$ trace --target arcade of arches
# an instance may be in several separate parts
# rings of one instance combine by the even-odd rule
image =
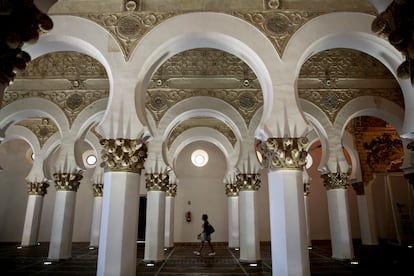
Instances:
[[[331,240],[332,258],[346,260],[355,258],[352,241],[359,238],[363,244],[375,245],[384,240],[404,245],[414,240],[414,145],[414,109],[414,90],[409,79],[398,78],[396,71],[405,58],[387,40],[371,31],[371,23],[390,1],[313,1],[287,0],[201,1],[121,0],[97,1],[74,0],[70,1],[45,1],[43,8],[53,21],[53,28],[34,43],[23,46],[32,59],[3,93],[0,112],[0,223],[0,242],[19,242],[23,246],[32,246],[42,241],[49,242],[48,260],[71,259],[71,242],[88,242],[99,249],[96,275],[135,275],[137,238],[145,240],[145,262],[164,261],[164,248],[179,243],[197,242],[202,213],[207,213],[215,226],[214,241],[227,243],[230,248],[240,248],[240,262],[260,261],[260,242],[271,242],[272,275],[310,275],[308,248],[314,240]],[[204,166],[192,164],[192,153],[202,149],[207,155],[194,157],[206,162]],[[145,221],[139,215],[143,197],[146,203]],[[86,161],[92,157],[97,157],[96,163]]]

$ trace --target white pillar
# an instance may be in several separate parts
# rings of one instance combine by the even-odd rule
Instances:
[[[90,246],[93,247],[99,247],[100,226],[101,226],[102,205],[102,196],[94,196],[93,205],[92,222],[91,226],[90,239]]]
[[[165,211],[165,229],[164,246],[168,248],[170,248],[174,246],[174,209],[175,197],[171,196],[166,196]]]
[[[304,195],[304,203],[305,211],[306,229],[307,241],[308,247],[311,247],[312,245],[311,237],[310,226],[309,210],[309,206],[308,195]]]
[[[378,245],[378,237],[376,227],[375,213],[373,201],[372,197],[371,184],[364,186],[363,182],[357,185],[362,185],[361,189],[355,189],[357,193],[357,197],[358,213],[360,226],[361,236],[361,240],[362,244],[367,245]]]
[[[147,203],[146,226],[144,260],[146,262],[157,262],[161,261],[165,259],[164,254],[164,245],[165,223],[165,191],[153,190],[149,190],[147,193]]]
[[[330,228],[332,248],[332,258],[339,259],[350,259],[354,258],[353,246],[351,233],[348,200],[348,194],[346,189],[338,188],[340,189],[329,189],[327,192],[329,215]]]
[[[38,236],[41,218],[43,204],[43,200],[44,196],[42,195],[29,195],[26,210],[25,220],[24,225],[22,239],[21,246],[32,246],[37,245],[38,240]]]
[[[240,190],[239,195],[239,202],[240,234],[240,262],[256,262],[261,259],[260,252],[259,227],[257,211],[257,196],[255,190]]]
[[[75,210],[76,198],[76,191],[58,190],[57,189],[56,193],[51,235],[48,258],[50,260],[56,260],[67,259],[71,258],[72,243],[73,229]]]
[[[138,224],[139,192],[140,178],[138,173],[128,172],[109,171],[104,173],[104,179],[105,191],[103,195],[102,209],[101,228],[99,243],[99,248],[97,270],[97,276],[124,275],[122,276],[136,275],[136,265],[137,247],[136,243]]]
[[[310,274],[309,253],[307,248],[308,240],[307,241],[306,227],[305,208],[304,204],[302,171],[290,169],[292,170],[283,170],[269,171],[268,176],[271,235],[272,275],[277,276],[300,275],[305,276]]]
[[[239,223],[239,196],[228,196],[228,219],[229,223],[228,232],[228,247],[231,248],[239,248],[240,244]]]

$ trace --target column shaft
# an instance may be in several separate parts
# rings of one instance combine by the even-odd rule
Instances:
[[[166,198],[165,213],[165,231],[164,246],[168,248],[170,248],[174,246],[174,209],[175,197],[171,196],[167,196]]]
[[[304,202],[303,189],[302,171],[298,170],[277,170],[268,173],[269,185],[270,222],[271,228],[272,254],[272,275],[310,275],[309,253],[307,247],[308,243],[306,231],[306,223]]]
[[[90,239],[90,246],[93,247],[98,247],[99,245],[100,228],[101,224],[102,208],[102,204],[103,198],[100,196],[95,196],[94,198],[93,205],[92,222],[91,226]]]
[[[332,247],[332,257],[336,259],[350,259],[354,258],[352,239],[350,226],[350,222],[347,189],[331,189],[327,191],[328,202],[329,216],[330,228]]]
[[[309,209],[309,205],[308,196],[304,196],[305,215],[306,224],[306,228],[307,240],[308,247],[311,247],[312,245],[311,237],[310,226]]]
[[[76,192],[74,191],[57,190],[56,194],[53,218],[53,223],[51,233],[51,237],[49,249],[48,260],[54,260],[67,259],[71,258],[72,243],[73,229],[75,209],[76,199]]]
[[[257,211],[257,198],[256,191],[252,190],[242,190],[239,192],[240,208],[240,262],[256,262],[261,259],[260,252],[259,227]]]
[[[120,275],[136,275],[136,260],[137,248],[136,244],[138,224],[139,192],[139,173],[110,171],[104,173],[104,179],[105,191],[103,195],[102,210],[101,230],[99,242],[99,247],[97,271],[97,275],[101,276]]]
[[[21,246],[32,246],[37,245],[41,217],[44,195],[29,195],[27,205],[25,219]]]
[[[158,262],[164,260],[164,246],[165,224],[165,191],[151,190],[147,192],[147,204],[146,227],[146,239],[144,257],[144,261],[148,262],[151,261]]]
[[[228,237],[229,241],[228,242],[228,247],[231,248],[239,248],[240,244],[239,222],[239,196],[229,196],[228,199],[228,222],[229,220]]]

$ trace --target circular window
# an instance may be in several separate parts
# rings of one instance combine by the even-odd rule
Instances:
[[[312,166],[313,162],[313,159],[311,155],[309,153],[306,157],[306,163],[305,168],[308,169]]]
[[[208,161],[208,155],[206,151],[198,149],[193,152],[191,156],[191,160],[194,165],[198,167],[202,167],[206,165]]]
[[[87,164],[91,166],[95,164],[96,164],[97,160],[96,156],[94,155],[91,155],[87,156],[86,160]]]

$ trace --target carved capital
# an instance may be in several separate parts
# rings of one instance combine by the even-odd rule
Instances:
[[[239,189],[239,191],[256,191],[260,188],[261,180],[260,174],[248,173],[246,174],[237,174],[236,177],[236,185],[238,185]]]
[[[310,193],[310,183],[308,182],[306,183],[304,183],[304,196],[308,196]]]
[[[305,137],[299,137],[297,138],[270,138],[262,145],[263,153],[263,166],[268,169],[272,170],[285,169],[289,169],[302,170],[306,162],[307,153],[305,150],[305,148],[308,143],[308,139]]]
[[[110,171],[120,171],[129,172],[140,173],[144,166],[144,163],[147,156],[147,145],[140,140],[134,140],[118,138],[119,139],[101,139],[100,142],[103,147],[102,154],[102,162],[101,166],[103,167],[105,172]]]
[[[80,180],[84,177],[80,174],[76,173],[56,173],[53,175],[55,182],[55,187],[57,191],[75,191],[75,193],[78,189],[80,184]]]
[[[102,197],[103,195],[103,184],[99,183],[94,183],[92,186],[93,192],[93,196],[96,197]]]
[[[171,183],[167,185],[166,196],[173,197],[175,197],[177,193],[177,184],[173,183]]]
[[[225,187],[226,191],[226,195],[229,197],[235,197],[239,196],[240,187],[239,186],[237,183],[227,183]]]
[[[167,191],[169,183],[169,178],[168,174],[160,173],[152,173],[150,174],[146,174],[146,187],[148,191]]]
[[[43,196],[46,195],[47,191],[47,189],[49,186],[50,185],[46,182],[28,182],[27,185],[28,194],[31,195],[39,195]]]
[[[336,173],[329,173],[321,175],[321,176],[324,181],[324,185],[327,190],[336,189],[345,189],[349,186],[348,179],[348,173],[338,172],[334,172]]]
[[[352,183],[352,186],[355,191],[357,195],[364,195],[365,193],[364,187],[364,183],[362,182],[355,182],[357,183]]]

